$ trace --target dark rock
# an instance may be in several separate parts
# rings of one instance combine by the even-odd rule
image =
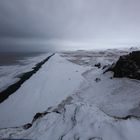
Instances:
[[[46,115],[48,112],[44,112],[42,113],[36,113],[36,115],[34,117],[32,122],[33,122],[42,117]]]
[[[32,127],[32,124],[30,123],[26,124],[22,127],[25,129],[30,129],[28,128]]]
[[[52,111],[58,114],[62,114],[61,113],[59,110],[55,109]]]
[[[106,69],[108,66],[106,65],[104,66],[103,66],[102,70]]]
[[[106,71],[113,71],[114,73],[114,77],[127,77],[132,79],[136,79],[140,80],[140,51],[133,51],[133,52],[127,55],[121,56],[120,57],[118,61],[117,60],[116,64],[114,64]]]
[[[100,78],[96,78],[95,81],[98,82],[102,80]]]
[[[96,67],[101,68],[101,63],[98,63],[94,65]]]

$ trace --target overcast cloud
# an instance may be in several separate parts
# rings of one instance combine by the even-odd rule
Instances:
[[[6,46],[13,49],[12,45],[10,46],[11,42],[13,44],[23,43],[24,41],[28,42],[32,42],[41,44],[42,41],[43,47],[48,47],[51,39],[52,43],[54,41],[61,42],[57,40],[63,40],[63,43],[70,42],[79,42],[85,40],[85,42],[89,42],[87,41],[99,43],[103,40],[111,41],[118,40],[131,42],[139,42],[140,34],[140,0],[1,0],[0,3],[0,50],[6,50]]]

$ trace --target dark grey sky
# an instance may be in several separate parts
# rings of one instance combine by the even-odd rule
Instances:
[[[16,43],[22,44],[23,42],[26,44],[33,42],[36,44],[38,43],[47,43],[47,40],[53,40],[59,42],[61,42],[57,40],[68,40],[62,43],[77,41],[89,40],[95,42],[103,40],[111,41],[112,40],[131,41],[139,41],[140,35],[140,0],[0,0],[0,45],[0,50],[5,49],[5,44],[8,45]],[[10,48],[15,48],[11,46]]]

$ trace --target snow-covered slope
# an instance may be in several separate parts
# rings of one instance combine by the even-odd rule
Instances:
[[[79,86],[82,79],[81,73],[84,71],[84,68],[77,65],[69,62],[62,58],[57,54],[56,55],[52,57],[49,61],[45,63],[41,69],[27,81],[23,84],[19,90],[18,90],[6,100],[2,103],[0,105],[0,128],[19,126],[27,123],[32,121],[33,116],[38,112],[40,112],[44,111],[49,107],[56,105],[63,99],[64,99],[75,90]]]
[[[24,84],[19,91],[9,98],[2,106],[3,112],[0,113],[4,113],[4,107],[7,107],[8,103],[12,101],[13,107],[12,109],[15,107],[13,101],[16,102],[19,98],[20,104],[18,108],[24,111],[20,116],[17,115],[17,125],[15,120],[11,120],[11,126],[17,126],[27,121],[24,120],[30,120],[27,122],[31,122],[32,116],[37,111],[41,112],[46,110],[46,113],[33,122],[31,127],[29,129],[25,129],[21,126],[16,128],[8,128],[0,130],[0,138],[23,138],[43,140],[117,140],[138,140],[140,137],[139,129],[140,131],[140,111],[139,107],[140,99],[140,82],[137,80],[131,80],[127,78],[112,78],[112,74],[110,72],[103,74],[103,67],[116,61],[120,55],[128,53],[128,50],[107,50],[109,51],[91,52],[87,52],[81,51],[58,54],[51,58],[50,61],[45,64],[40,71]],[[101,63],[101,68],[95,67],[97,63]],[[26,112],[29,119],[24,119]],[[5,118],[5,125],[3,122],[3,126],[8,124]],[[24,91],[30,91],[27,95]],[[29,88],[34,85],[35,89]],[[32,114],[31,116],[27,114]],[[14,113],[18,112],[18,110]]]
[[[48,56],[52,54],[50,53],[46,53],[48,54],[42,54],[38,56],[35,56],[30,58],[30,57],[24,60],[20,60],[21,64],[16,65],[12,65],[0,66],[0,91],[2,91],[8,87],[10,85],[18,81],[19,79],[19,77],[17,77],[21,74],[29,71],[32,70],[33,67],[38,63],[44,59]]]

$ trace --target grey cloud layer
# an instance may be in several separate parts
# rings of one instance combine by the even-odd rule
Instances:
[[[140,0],[11,0],[2,0],[0,3],[0,37],[27,37],[61,38],[73,38],[77,37],[92,38],[98,38],[102,37],[103,38],[113,36],[114,38],[119,37],[139,37],[140,35],[138,32],[140,31],[139,24],[140,26],[140,15],[139,17],[140,9]]]
[[[0,43],[4,43],[3,38],[14,38],[39,39],[62,39],[66,40],[73,39],[73,40],[80,39],[136,39],[140,38],[140,4],[140,0],[1,0],[0,3]]]

